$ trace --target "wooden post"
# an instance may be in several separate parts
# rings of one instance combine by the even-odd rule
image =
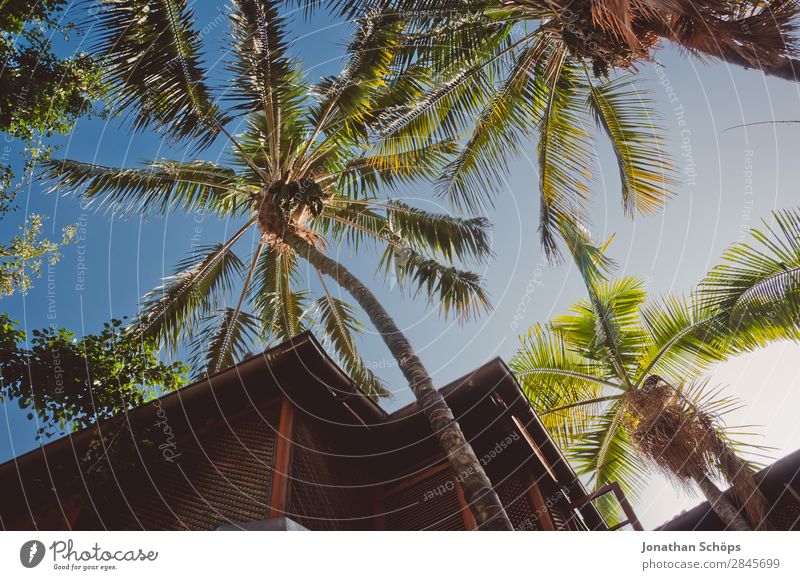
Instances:
[[[532,474],[529,473],[529,497],[536,513],[540,530],[547,531],[555,531],[555,527],[544,499],[537,483]]]
[[[463,490],[457,479],[454,479],[455,486],[459,503],[461,507],[462,515],[464,522],[465,530],[472,531],[477,529],[477,524],[468,504],[467,504]]]
[[[275,458],[267,518],[284,517],[286,514],[290,489],[291,469],[295,413],[294,406],[285,396],[281,401],[281,409],[276,444]]]

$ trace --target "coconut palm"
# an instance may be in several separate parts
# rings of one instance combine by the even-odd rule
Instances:
[[[389,138],[415,141],[434,133],[455,137],[461,144],[460,153],[450,162],[437,181],[438,192],[462,208],[479,211],[505,186],[509,159],[522,153],[529,140],[538,135],[540,229],[543,246],[551,257],[558,256],[559,221],[584,217],[594,165],[591,152],[591,118],[609,139],[618,160],[624,209],[628,218],[658,210],[672,193],[673,167],[662,146],[660,122],[649,101],[648,90],[630,71],[640,62],[651,60],[662,39],[698,56],[761,69],[767,73],[794,80],[799,71],[793,19],[799,6],[790,0],[745,1],[567,0],[332,0],[326,4],[349,15],[389,5],[403,14],[408,23],[400,39],[407,53],[407,69],[427,68],[431,75],[413,100],[382,115],[375,131]],[[299,2],[309,7],[320,2]]]
[[[757,68],[770,75],[797,81],[799,69],[795,57],[798,53],[793,19],[800,9],[792,0],[586,0],[329,0],[325,2],[300,0],[308,10],[323,3],[350,16],[369,9],[389,6],[404,13],[405,17],[423,25],[429,34],[437,34],[440,40],[453,33],[467,35],[471,41],[480,42],[481,34],[498,22],[528,22],[531,28],[556,37],[578,58],[588,62],[599,72],[605,72],[610,68],[628,68],[643,60],[650,60],[662,41],[676,45],[692,54],[747,68]],[[472,44],[461,44],[457,49],[462,50]]]
[[[675,181],[673,164],[663,146],[663,130],[647,91],[632,73],[610,79],[596,77],[589,62],[576,56],[560,36],[538,25],[529,30],[523,20],[496,8],[463,12],[466,2],[440,12],[424,3],[405,6],[399,1],[408,25],[398,38],[405,56],[396,72],[398,82],[413,86],[406,101],[386,109],[373,123],[375,133],[396,147],[416,147],[430,139],[452,139],[459,144],[458,154],[449,160],[436,180],[436,192],[462,210],[478,212],[490,206],[496,194],[504,189],[511,158],[522,154],[529,141],[539,134],[536,155],[539,166],[540,235],[548,256],[558,257],[559,222],[566,220],[585,223],[594,165],[592,140],[596,132],[608,138],[618,161],[624,210],[629,217],[656,212],[669,197]],[[350,8],[360,3],[343,3]]]
[[[775,225],[752,231],[752,240],[732,246],[689,298],[670,296],[646,305],[645,284],[636,277],[606,278],[613,263],[582,229],[566,228],[564,235],[589,296],[546,325],[532,326],[510,364],[548,427],[554,433],[582,475],[589,477],[596,489],[615,480],[633,497],[641,490],[649,467],[655,466],[683,488],[697,486],[730,529],[764,528],[765,501],[754,483],[749,466],[736,454],[737,446],[721,417],[736,404],[711,387],[703,374],[713,364],[778,339],[796,339],[800,307],[800,211],[775,212]],[[718,477],[730,484],[747,515],[747,520],[730,504],[714,482]]]
[[[359,5],[386,5],[405,10],[409,17],[432,24],[441,30],[444,26],[460,33],[475,27],[482,19],[485,26],[498,21],[528,22],[531,27],[558,38],[578,58],[591,64],[598,73],[605,73],[611,68],[629,68],[644,60],[650,60],[663,40],[696,55],[748,68],[756,68],[776,77],[797,80],[798,67],[794,17],[798,14],[798,5],[791,0],[622,0],[611,2],[603,0],[368,0],[363,3],[348,1],[330,3],[351,12]]]
[[[120,215],[150,216],[173,211],[204,211],[237,224],[234,235],[187,258],[163,284],[147,295],[130,332],[156,338],[170,348],[189,343],[198,369],[213,373],[237,361],[252,343],[284,340],[308,328],[319,329],[331,351],[366,392],[377,397],[385,389],[356,353],[354,333],[360,328],[355,307],[335,296],[324,281],[327,276],[349,294],[374,325],[396,359],[461,483],[480,527],[509,530],[510,523],[482,467],[410,343],[370,289],[331,255],[346,244],[354,251],[370,245],[380,252],[379,266],[410,291],[430,298],[444,313],[466,318],[489,306],[479,275],[458,268],[461,263],[484,260],[490,253],[486,219],[464,219],[427,212],[398,201],[378,197],[379,191],[430,176],[453,148],[451,141],[428,141],[414,149],[379,147],[370,142],[368,124],[383,109],[404,96],[405,87],[387,83],[403,22],[388,12],[362,17],[347,52],[347,62],[339,75],[308,86],[299,63],[289,55],[285,21],[275,1],[235,0],[230,4],[230,80],[219,100],[201,64],[201,40],[187,1],[116,0],[101,3],[99,52],[105,57],[114,103],[131,117],[135,130],[152,129],[169,139],[185,143],[195,154],[219,139],[227,140],[227,165],[203,161],[156,160],[142,168],[111,168],[69,160],[47,162],[43,175],[56,190],[73,192]],[[319,297],[300,274],[303,260],[320,276]],[[252,239],[246,259],[238,258],[238,248]]]

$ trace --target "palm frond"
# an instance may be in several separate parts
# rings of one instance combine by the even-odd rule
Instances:
[[[271,169],[277,173],[283,159],[288,156],[281,146],[287,130],[297,123],[297,118],[303,114],[307,91],[299,72],[300,65],[287,56],[286,23],[279,11],[280,2],[267,0],[233,0],[230,11],[232,52],[236,56],[228,66],[234,74],[234,81],[225,96],[235,101],[237,108],[248,113],[257,112],[262,115],[264,146],[268,153]]]
[[[252,287],[255,312],[262,324],[264,340],[286,341],[307,329],[303,321],[303,313],[307,311],[309,304],[307,291],[297,290],[294,286],[299,285],[296,259],[294,255],[279,248],[271,248],[263,252],[257,266]]]
[[[575,63],[571,61],[566,53],[562,51],[560,58],[562,63],[548,79],[539,79],[536,85],[536,107],[542,114],[538,127],[540,136],[537,150],[540,175],[540,237],[547,256],[554,257],[558,256],[557,236],[561,222],[584,222],[584,209],[589,190],[589,180],[591,176],[591,160],[588,147],[589,140],[582,106],[586,89],[577,76]]]
[[[505,185],[503,181],[507,177],[509,159],[521,151],[522,141],[530,137],[538,117],[533,107],[534,103],[533,83],[535,78],[543,73],[542,61],[546,56],[549,43],[546,39],[538,38],[515,54],[513,67],[498,90],[492,95],[489,103],[483,108],[467,141],[456,158],[445,168],[436,185],[438,194],[449,199],[456,207],[474,211],[484,207],[491,201],[494,193]]]
[[[642,494],[649,471],[648,466],[640,459],[632,442],[623,417],[624,409],[624,401],[618,401],[610,406],[596,421],[594,426],[573,446],[566,449],[565,453],[575,467],[578,475],[587,478],[592,489],[598,489],[604,485],[616,482],[629,500],[634,501]],[[598,502],[596,505],[607,520],[615,521],[619,519],[619,513],[615,506],[609,502]]]
[[[329,346],[333,351],[338,361],[347,373],[365,394],[375,400],[389,396],[389,392],[383,382],[368,368],[358,352],[355,343],[355,334],[363,332],[363,326],[356,318],[354,308],[349,304],[328,294],[326,289],[326,295],[314,302],[311,309],[314,319],[318,320],[322,328],[323,343]]]
[[[651,107],[652,102],[645,91],[639,89],[633,75],[623,75],[615,80],[598,84],[588,80],[589,88],[588,105],[598,125],[610,139],[619,166],[623,204],[627,217],[633,217],[636,213],[648,214],[659,210],[669,198],[669,188],[675,184],[672,174],[673,166],[668,152],[664,147],[663,131],[658,114]]]
[[[388,277],[394,272],[398,285],[402,288],[411,288],[415,296],[422,294],[428,297],[430,303],[434,303],[442,314],[447,317],[451,314],[463,321],[480,315],[491,307],[489,296],[482,283],[482,279],[478,274],[451,266],[444,265],[434,259],[426,257],[413,249],[409,244],[399,237],[388,245],[382,257],[380,266]]]
[[[462,260],[473,258],[481,260],[491,256],[490,224],[486,218],[461,218],[425,211],[396,200],[387,202],[386,214],[390,230],[417,248],[439,255],[451,262],[455,259]]]
[[[319,132],[326,133],[329,139],[335,134],[334,140],[352,138],[354,130],[360,136],[366,131],[365,123],[374,115],[373,108],[376,96],[384,92],[392,72],[392,66],[403,25],[403,19],[391,9],[375,9],[367,11],[357,19],[358,26],[347,49],[347,62],[340,74],[334,78],[323,80],[315,90],[321,97],[319,104],[312,112],[313,123]]]
[[[199,248],[196,254],[180,262],[174,274],[164,280],[162,284],[144,297],[140,311],[127,329],[136,336],[153,337],[174,351],[182,337],[192,334],[199,322],[218,306],[224,293],[230,291],[243,269],[242,261],[233,253],[230,242]]]
[[[206,74],[201,65],[201,36],[194,26],[195,18],[187,0],[116,0],[102,2],[98,15],[101,30],[97,50],[105,59],[106,79],[109,85],[108,93],[112,106],[125,111],[132,117],[135,131],[151,128],[173,139],[192,139],[200,146],[208,146],[214,139],[224,121],[206,80]]]
[[[607,279],[607,274],[611,273],[616,267],[616,263],[608,256],[606,252],[614,237],[610,237],[605,243],[601,244],[595,242],[590,231],[581,224],[571,220],[564,220],[559,223],[559,230],[567,248],[590,295],[595,292],[595,286]]]
[[[373,124],[373,128],[377,135],[384,139],[390,138],[404,147],[415,148],[431,141],[438,141],[455,137],[468,133],[474,121],[488,101],[493,91],[492,79],[502,70],[506,62],[511,59],[515,48],[531,40],[531,34],[515,41],[510,39],[511,26],[507,25],[496,34],[490,36],[480,49],[467,51],[465,59],[438,74],[432,74],[429,66],[410,66],[399,79],[401,83],[411,80],[405,88],[404,98],[394,103],[384,103],[384,109]]]
[[[323,235],[327,241],[333,244],[340,244],[344,242],[351,244],[354,251],[358,251],[365,240],[373,240],[386,241],[386,228],[387,224],[385,216],[372,207],[356,202],[345,197],[335,197],[328,200],[327,206],[319,216],[314,220],[313,227],[315,231]]]
[[[572,306],[568,313],[554,318],[552,324],[553,328],[562,334],[567,342],[572,345],[583,357],[605,364],[608,376],[625,383],[632,372],[636,369],[646,343],[645,333],[640,326],[640,309],[645,299],[644,284],[636,277],[627,277],[601,284],[596,287],[596,296],[590,300],[583,300]]]
[[[652,374],[660,375],[678,384],[684,380],[698,376],[713,364],[739,352],[736,341],[731,340],[723,321],[701,302],[695,294],[688,299],[683,299],[673,296],[665,296],[656,304],[645,306],[642,310],[642,325],[649,335],[649,345],[641,360],[640,369],[637,373],[637,384],[640,384]]]
[[[699,293],[706,306],[730,317],[730,325],[743,330],[761,329],[765,332],[782,329],[791,337],[796,336],[800,314],[800,210],[773,211],[774,226],[764,222],[763,229],[751,229],[751,240],[735,244],[723,254],[721,264],[711,270],[699,286]]]
[[[230,169],[207,161],[182,162],[171,160],[161,160],[150,162],[144,169],[115,168],[67,160],[48,159],[41,162],[40,178],[51,183],[51,190],[81,191],[81,196],[90,201],[90,205],[98,209],[109,209],[122,216],[141,215],[160,215],[177,210],[192,212],[205,208],[221,215],[231,215],[248,197],[242,190],[246,184]]]
[[[597,362],[581,357],[564,339],[561,334],[537,324],[531,327],[526,336],[520,338],[521,347],[508,364],[548,430],[555,438],[560,447],[565,448],[575,443],[577,437],[582,436],[592,424],[592,420],[601,410],[601,406],[590,402],[601,396],[608,383],[603,367],[598,368]]]
[[[227,307],[205,318],[203,327],[198,329],[190,346],[190,367],[195,370],[195,379],[199,379],[208,374],[212,374],[228,368],[241,361],[253,345],[257,343],[259,332],[259,321],[252,315],[244,311]]]
[[[360,198],[376,193],[384,188],[396,190],[399,186],[412,183],[417,180],[430,180],[434,178],[456,150],[456,146],[452,140],[426,142],[417,147],[410,149],[402,147],[402,140],[396,141],[390,138],[381,141],[372,146],[364,156],[358,157],[347,163],[341,171],[337,173],[340,192],[354,198]]]

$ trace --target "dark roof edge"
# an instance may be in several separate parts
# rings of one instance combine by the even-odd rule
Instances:
[[[800,477],[800,448],[788,454],[762,469],[753,475],[756,482],[760,483],[768,479],[775,479],[789,483]],[[653,531],[679,531],[697,526],[712,510],[708,501],[704,501],[695,506],[676,515],[656,527]],[[729,497],[732,493],[732,489],[728,488],[723,493]]]
[[[294,350],[311,348],[319,358],[330,378],[336,377],[336,385],[328,385],[328,391],[338,402],[346,402],[349,408],[357,412],[361,420],[366,419],[370,422],[381,422],[387,415],[377,404],[364,394],[346,374],[338,366],[325,351],[311,332],[306,331],[280,344],[247,358],[233,366],[186,386],[157,398],[166,407],[176,404],[184,405],[191,400],[204,395],[213,385],[217,387],[232,382],[238,382],[238,377],[255,371],[261,366],[267,367],[280,357]],[[94,425],[42,444],[31,450],[0,464],[0,479],[7,470],[17,471],[21,465],[37,460],[43,453],[45,447],[49,454],[60,454],[89,443],[92,437],[98,435],[99,429],[115,425],[122,421],[135,422],[148,406],[144,404]]]

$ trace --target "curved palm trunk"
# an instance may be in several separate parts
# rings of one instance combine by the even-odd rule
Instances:
[[[737,531],[752,531],[752,528],[741,515],[734,505],[726,498],[721,490],[706,476],[701,476],[695,480],[714,511],[726,526],[727,529]]]
[[[768,501],[758,486],[749,468],[724,442],[719,441],[721,449],[718,454],[721,465],[725,471],[726,479],[731,482],[734,493],[737,499],[744,508],[749,520],[756,530],[769,530],[769,524],[767,519],[768,507]]]
[[[407,339],[371,291],[342,265],[319,251],[299,236],[289,232],[283,236],[283,241],[320,271],[330,277],[351,294],[366,313],[396,359],[435,435],[462,487],[467,501],[480,530],[513,530],[507,515],[484,470],[441,394],[434,386],[431,378]]]
[[[727,63],[749,69],[760,69],[764,74],[796,82],[800,80],[800,60],[789,57],[785,57],[774,63],[762,62],[757,66],[733,50],[727,50],[721,45],[711,45],[711,50],[709,45],[705,45],[702,53],[713,58],[717,58]],[[694,47],[687,46],[666,27],[654,25],[654,30],[660,37],[671,42],[692,50]]]
[[[749,69],[761,70],[766,75],[796,82],[800,81],[800,61],[792,58],[786,57],[775,63],[761,63],[756,66],[739,54],[732,51],[721,51],[716,53],[708,52],[704,53],[712,57],[717,58],[727,63]]]
[[[738,54],[732,54],[718,57],[725,61],[735,65],[741,66],[747,69],[756,68],[768,75],[795,82],[800,81],[800,61],[796,59],[786,58],[775,64],[764,64],[758,67],[754,66]]]

